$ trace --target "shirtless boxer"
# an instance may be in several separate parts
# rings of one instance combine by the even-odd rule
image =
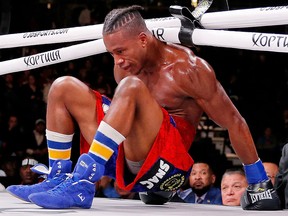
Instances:
[[[114,76],[118,85],[106,116],[101,109],[102,99],[107,102],[105,107],[109,106],[109,102],[77,79],[70,77],[60,77],[53,83],[48,98],[47,121],[47,137],[48,141],[50,173],[47,182],[27,188],[16,186],[7,190],[13,194],[45,208],[68,208],[73,207],[90,208],[92,203],[95,190],[94,184],[102,175],[110,174],[116,157],[116,181],[118,186],[125,190],[141,192],[140,197],[145,203],[162,204],[168,201],[176,190],[181,186],[188,175],[193,162],[192,158],[188,155],[188,150],[193,140],[200,118],[204,112],[221,127],[228,129],[230,140],[235,151],[244,165],[249,184],[243,208],[264,210],[279,208],[278,198],[265,172],[261,161],[258,157],[248,126],[225,92],[223,88],[216,78],[213,69],[206,61],[198,57],[188,48],[179,45],[169,44],[157,40],[147,28],[144,21],[139,12],[142,7],[136,6],[113,10],[105,18],[103,30],[103,38],[107,51],[114,57]],[[67,178],[63,177],[63,172],[69,172],[71,168],[69,161],[71,148],[71,143],[74,131],[74,121],[78,124],[84,139],[91,145],[87,152],[81,155],[71,175]],[[265,192],[273,196],[266,198],[260,194]],[[250,196],[255,197],[261,196],[257,201],[251,200]],[[45,186],[52,182],[50,188]],[[264,190],[258,191],[259,186]]]

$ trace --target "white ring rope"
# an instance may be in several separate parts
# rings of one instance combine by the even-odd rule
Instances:
[[[82,27],[65,28],[59,29],[55,29],[39,31],[31,32],[19,33],[4,35],[0,35],[0,48],[8,48],[28,46],[35,45],[50,44],[75,41],[92,40],[102,38],[102,30],[103,24],[97,24],[99,25],[94,25]]]
[[[252,32],[229,31],[225,30],[194,29],[191,38],[194,45],[200,45],[242,49],[288,53],[288,35],[278,34],[271,34]],[[29,70],[45,66],[107,52],[102,39],[99,39],[67,47],[49,51],[15,59],[0,62],[0,75],[15,72]],[[269,21],[274,20],[273,26],[288,23],[288,7],[275,7],[229,11],[227,12],[217,12],[209,14],[222,14],[217,18],[209,15],[212,23],[212,17],[215,25],[211,24],[209,28],[221,28],[231,27],[235,25],[244,27],[259,25],[272,25]],[[7,41],[16,43],[20,40],[21,47],[28,44],[23,45],[23,40],[17,39],[20,35],[31,44],[56,43],[80,40],[88,40],[102,38],[102,30],[103,24],[91,26],[79,27],[65,29],[59,29],[30,33],[24,33],[0,36],[1,46],[8,43]],[[152,31],[155,37],[163,41],[175,43],[180,43],[178,35],[180,31],[181,24],[179,19],[171,17],[146,20],[148,28]],[[205,24],[205,13],[201,19],[201,24]],[[222,23],[218,23],[220,19],[224,19]],[[15,38],[11,41],[11,37]],[[253,22],[252,18],[256,19]],[[281,17],[279,14],[281,11]],[[286,18],[284,19],[284,13]]]
[[[205,13],[201,18],[200,22],[205,29],[226,29],[239,28],[256,27],[271,26],[284,25],[288,24],[288,4],[287,6],[265,7],[261,8],[257,8],[237,10],[233,10],[222,12]]]
[[[218,12],[206,13],[201,17],[200,22],[205,29],[221,29],[240,28],[249,27],[270,26],[283,25],[288,24],[288,6],[280,6],[276,7],[269,7],[249,9],[235,10]],[[76,41],[97,39],[102,38],[102,30],[103,24],[97,24],[97,25],[49,30],[3,35],[0,36],[0,48],[8,48],[35,45],[57,43]],[[157,27],[180,27],[181,25],[180,20],[174,17],[165,17],[163,18],[146,19],[146,23],[149,29]]]
[[[93,25],[81,27],[77,27],[57,29],[39,31],[31,32],[19,33],[4,35],[0,35],[0,48],[8,48],[28,46],[35,45],[50,44],[67,42],[89,40],[93,40],[102,38],[102,32],[103,24],[96,24],[98,25]],[[180,19],[173,17],[166,17],[164,18],[157,18],[149,19],[145,20],[149,29],[161,26],[164,27],[181,27]]]
[[[192,40],[195,45],[221,47],[242,49],[264,51],[279,52],[288,53],[288,35],[278,34],[272,34],[253,32],[246,32],[234,31],[218,30],[194,29],[192,36]],[[16,59],[0,62],[0,75],[20,71],[29,70],[49,65],[98,54],[106,52],[106,48],[102,39],[96,40],[67,47],[37,54]],[[180,28],[175,27],[173,28],[156,28],[152,29],[153,34],[160,40],[173,43],[180,43],[178,36]]]
[[[218,30],[198,29],[194,29],[192,36],[192,40],[194,45],[205,46],[209,46],[229,48],[244,49],[249,50],[288,53],[288,35],[280,34],[273,34],[254,32],[229,31],[225,30]],[[155,37],[162,41],[174,43],[180,43],[178,36],[180,28],[156,28],[152,31]],[[155,32],[159,32],[158,37]]]
[[[106,52],[106,48],[104,44],[103,39],[96,40],[87,42],[62,48],[40,53],[37,54],[0,62],[0,75],[2,75],[14,72],[29,70],[63,62],[67,61],[81,58],[89,56]]]

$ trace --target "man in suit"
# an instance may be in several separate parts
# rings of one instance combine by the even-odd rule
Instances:
[[[189,186],[191,187],[183,191],[178,191],[178,196],[182,199],[187,203],[211,204],[216,204],[221,205],[222,203],[221,193],[220,189],[214,186],[215,180],[216,180],[216,176],[213,172],[209,164],[207,163],[201,162],[197,162],[193,165],[189,178]]]
[[[263,165],[265,170],[267,174],[267,175],[271,181],[274,186],[275,183],[275,179],[277,174],[279,170],[279,168],[277,164],[273,162],[263,162]]]
[[[275,183],[274,187],[277,189],[278,196],[280,197],[282,205],[282,208],[287,209],[288,209],[288,143],[287,143],[283,146],[282,153],[279,164],[279,170],[277,176],[276,174]]]

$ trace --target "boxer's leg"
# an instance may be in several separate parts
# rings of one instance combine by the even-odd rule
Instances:
[[[80,156],[73,172],[73,177],[63,183],[57,187],[50,191],[30,195],[29,198],[34,203],[45,208],[68,208],[73,207],[90,208],[91,206],[95,191],[95,187],[94,182],[98,181],[104,172],[105,165],[114,152],[118,150],[118,145],[124,141],[124,152],[127,159],[134,161],[139,161],[145,159],[157,135],[163,120],[163,113],[161,108],[154,98],[150,94],[146,86],[140,79],[131,76],[125,78],[119,83],[111,103],[109,110],[103,120],[98,127],[88,154],[83,154]],[[75,111],[68,108],[69,113],[62,113],[63,109],[58,112],[56,108],[56,114],[64,116],[64,120],[69,119],[69,115]],[[72,132],[67,129],[66,133]]]
[[[85,139],[91,141],[98,125],[96,120],[97,116],[96,109],[96,97],[94,92],[83,83],[75,78],[71,77],[61,77],[54,81],[49,92],[47,112],[47,132],[46,130],[47,139],[49,162],[49,173],[46,180],[38,184],[28,186],[14,185],[7,188],[8,192],[17,197],[26,201],[30,202],[29,197],[30,194],[46,191],[51,189],[62,182],[67,178],[66,173],[71,173],[72,169],[72,163],[70,159],[71,153],[73,133],[74,133],[74,120],[78,123],[81,131]]]

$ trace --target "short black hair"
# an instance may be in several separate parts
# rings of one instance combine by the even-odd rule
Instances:
[[[223,177],[224,175],[239,174],[245,177],[246,176],[244,171],[243,168],[231,168],[229,169],[228,169],[224,172]]]
[[[212,166],[210,162],[203,160],[197,160],[199,161],[194,161],[194,164],[192,165],[202,163],[207,165],[208,167],[209,172],[212,172],[210,173],[215,175],[215,170],[213,166]],[[193,169],[193,166],[192,167]]]

